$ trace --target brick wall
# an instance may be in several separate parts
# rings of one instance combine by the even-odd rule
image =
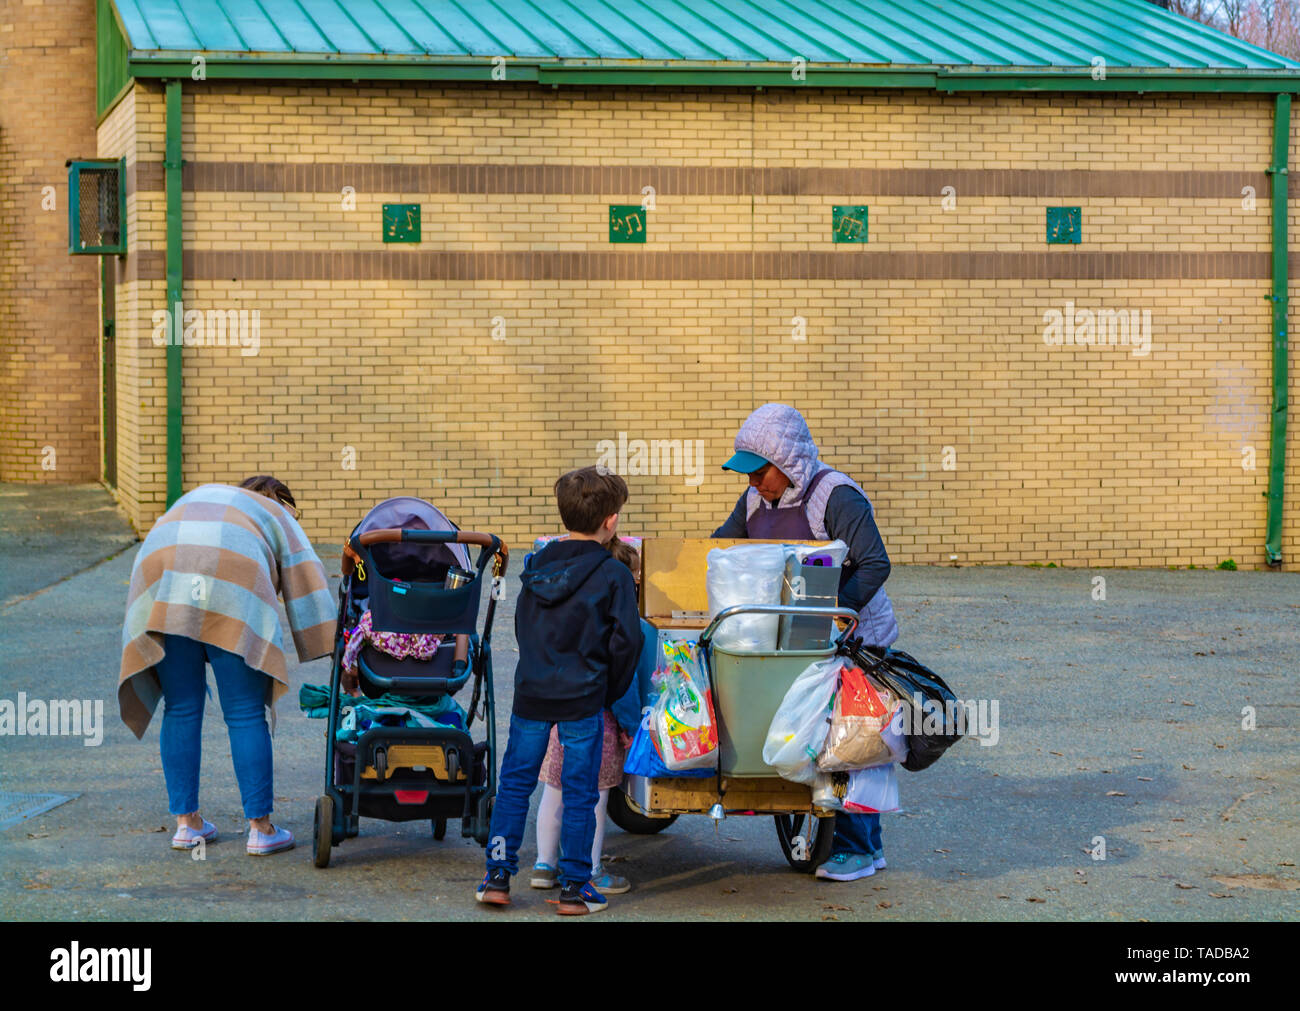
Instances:
[[[705,535],[726,517],[744,482],[719,470],[738,424],[757,403],[781,399],[803,409],[826,458],[869,490],[893,560],[1128,565],[1262,563],[1270,401],[1269,194],[1272,100],[1251,96],[942,96],[920,92],[589,90],[499,86],[276,87],[187,83],[184,105],[186,309],[259,311],[258,354],[213,345],[185,349],[185,486],[270,470],[295,489],[311,537],[338,541],[374,501],[395,493],[428,496],[462,525],[492,529],[516,544],[559,527],[549,489],[559,471],[596,461],[601,440],[701,440],[704,459],[661,475],[629,473],[628,532]],[[119,396],[133,418],[119,427],[122,496],[145,527],[164,505],[163,349],[151,344],[152,314],[164,299],[161,89],[141,84],[133,97],[137,159],[130,321],[122,295]],[[1149,311],[1151,348],[1047,346],[1045,314],[1068,309]],[[608,204],[640,202],[645,185],[657,190],[645,246],[608,243]],[[379,232],[384,202],[421,203],[423,243],[385,246]],[[869,244],[831,243],[831,205],[869,204]],[[1083,206],[1083,245],[1045,245],[1045,206]],[[1300,487],[1290,479],[1284,555],[1296,552]],[[1289,472],[1300,470],[1294,437]]]
[[[36,4],[11,1],[0,5],[0,430],[0,481],[83,482],[101,477],[98,257],[68,255],[67,159],[95,156],[95,24],[93,0],[48,0]],[[44,187],[53,187],[54,206],[47,209],[49,195]]]

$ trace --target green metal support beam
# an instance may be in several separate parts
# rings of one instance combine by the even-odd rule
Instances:
[[[1277,566],[1282,562],[1281,541],[1284,509],[1285,457],[1288,404],[1288,184],[1291,94],[1276,95],[1273,161],[1269,169],[1272,176],[1272,253],[1273,267],[1272,310],[1273,390],[1271,420],[1268,501],[1265,553],[1268,565]]]
[[[167,307],[172,324],[166,349],[166,386],[167,390],[166,461],[167,485],[166,504],[169,508],[182,494],[182,364],[180,335],[183,329],[184,317],[178,318],[182,308],[182,261],[183,239],[182,214],[182,162],[181,81],[169,79],[165,85],[165,161],[166,227],[166,277]]]

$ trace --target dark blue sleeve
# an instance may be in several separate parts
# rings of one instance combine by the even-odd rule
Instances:
[[[725,522],[712,533],[711,537],[737,539],[748,537],[747,528],[746,492],[741,495],[733,511]]]
[[[848,555],[839,591],[839,605],[858,612],[882,587],[890,574],[891,566],[869,503],[856,489],[846,484],[833,490],[828,500],[825,522],[828,536],[845,542],[848,546]]]
[[[640,623],[644,641],[637,664],[633,681],[625,694],[610,707],[621,729],[630,735],[635,734],[641,722],[643,706],[650,692],[650,680],[656,666],[657,632],[644,618]]]
[[[631,571],[618,562],[606,567],[614,569],[611,593],[611,614],[613,626],[609,642],[610,666],[605,701],[606,708],[623,697],[634,682],[638,661],[644,642],[637,606],[636,586]]]

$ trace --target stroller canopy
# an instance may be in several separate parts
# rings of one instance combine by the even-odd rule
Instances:
[[[416,578],[433,566],[456,565],[467,569],[472,566],[467,546],[459,544],[386,543],[372,545],[371,554],[387,578]],[[396,497],[385,500],[373,507],[354,529],[353,535],[389,528],[399,528],[438,531],[458,531],[458,527],[431,503],[417,497]]]

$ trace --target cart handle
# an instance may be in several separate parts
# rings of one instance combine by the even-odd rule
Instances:
[[[843,618],[850,623],[835,642],[836,649],[851,636],[856,629],[859,620],[857,614],[848,608],[838,607],[803,607],[785,604],[778,605],[764,604],[741,604],[725,608],[715,616],[699,639],[701,649],[707,649],[719,625],[728,618],[742,613],[785,614],[816,617]]]

